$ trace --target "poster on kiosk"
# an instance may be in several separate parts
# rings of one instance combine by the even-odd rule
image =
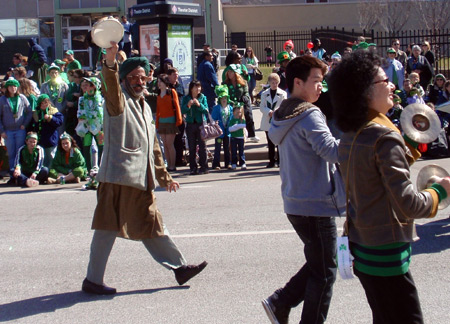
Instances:
[[[193,68],[192,64],[193,60],[192,53],[193,53],[192,44],[191,26],[183,24],[168,24],[168,56],[173,62],[174,66],[178,69],[180,78],[185,89],[185,93],[187,93],[189,84],[192,80],[193,72]]]

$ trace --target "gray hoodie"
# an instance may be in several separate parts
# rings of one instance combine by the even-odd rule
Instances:
[[[339,141],[333,137],[326,123],[325,117],[318,107],[312,104],[296,98],[290,98],[283,101],[279,109],[274,112],[271,126],[269,130],[269,137],[274,144],[279,146],[280,162],[280,174],[282,182],[281,187],[285,213],[294,215],[311,216],[341,216],[345,210],[345,188],[339,172],[335,164],[338,160],[338,147]]]

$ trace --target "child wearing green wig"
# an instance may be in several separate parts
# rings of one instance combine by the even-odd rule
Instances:
[[[229,122],[233,114],[233,109],[229,102],[229,98],[228,89],[227,85],[219,85],[221,86],[216,86],[215,91],[218,97],[219,103],[213,107],[211,117],[216,121],[217,121],[222,130],[222,135],[215,139],[215,144],[214,159],[212,165],[212,169],[220,169],[220,160],[221,148],[223,144],[224,158],[224,168],[230,168],[230,153],[229,149],[230,139],[230,133],[228,129]]]
[[[62,184],[69,182],[79,183],[82,180],[86,180],[87,171],[85,161],[74,139],[68,134],[64,132],[60,137],[58,144],[58,148],[52,163],[49,175],[52,179],[57,179],[56,182]]]

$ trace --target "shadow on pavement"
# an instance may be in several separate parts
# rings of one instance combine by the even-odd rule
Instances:
[[[174,286],[170,287],[167,287],[151,289],[147,289],[119,292],[115,295],[105,296],[87,294],[81,291],[76,291],[58,294],[37,297],[0,305],[0,322],[4,322],[18,319],[43,313],[55,312],[56,310],[71,307],[79,303],[89,302],[99,300],[108,300],[122,296],[140,294],[150,294],[161,291],[168,290],[174,290],[189,289],[189,286]]]
[[[427,223],[423,225],[417,225],[416,227],[418,235],[420,238],[420,240],[414,243],[412,247],[412,255],[427,253],[438,253],[450,248],[450,219],[446,219],[436,220],[436,221]]]

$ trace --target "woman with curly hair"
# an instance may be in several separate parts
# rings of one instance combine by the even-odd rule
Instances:
[[[419,324],[423,323],[423,317],[416,287],[409,269],[411,258],[411,242],[417,238],[413,219],[435,217],[440,200],[445,198],[450,191],[450,180],[440,178],[429,188],[419,192],[415,190],[410,178],[410,165],[421,155],[417,149],[418,144],[407,137],[403,138],[400,132],[385,115],[393,105],[393,92],[395,88],[383,71],[380,58],[366,51],[358,50],[347,57],[334,69],[328,80],[329,89],[338,126],[344,133],[339,144],[339,160],[348,195],[347,220],[344,228],[349,239],[351,252],[354,257],[354,272],[361,282],[372,310],[374,324],[412,323]]]

